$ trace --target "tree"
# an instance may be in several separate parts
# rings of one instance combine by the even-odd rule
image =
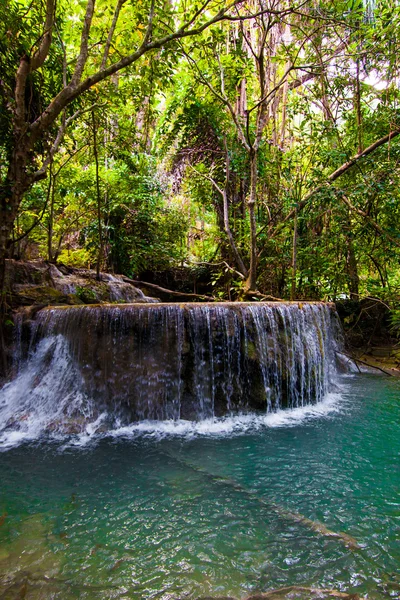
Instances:
[[[8,0],[2,11],[2,28],[1,35],[2,53],[6,55],[2,69],[1,86],[2,108],[8,112],[2,124],[6,129],[6,143],[2,150],[2,160],[0,194],[0,287],[2,312],[4,312],[4,295],[5,259],[13,228],[23,196],[37,182],[44,178],[61,144],[67,128],[86,108],[82,106],[81,99],[87,92],[121,71],[140,65],[146,56],[153,57],[156,52],[169,47],[177,40],[198,35],[210,27],[226,19],[239,20],[250,16],[241,17],[233,10],[241,4],[240,0],[191,2],[189,7],[186,2],[172,5],[168,2],[153,0],[145,3],[129,4],[123,0],[118,0],[113,11],[109,10],[108,3],[102,0],[87,0],[82,13],[81,3],[46,0],[42,3],[20,3]],[[59,60],[59,68],[56,74],[49,67],[52,59]],[[82,23],[80,30],[77,26],[78,21]]]
[[[14,73],[10,64],[7,78],[2,80],[3,103],[9,111],[9,145],[5,151],[6,167],[2,169],[2,180],[0,190],[0,267],[0,288],[4,279],[4,259],[14,223],[23,195],[36,182],[45,177],[50,164],[60,146],[67,127],[82,112],[80,108],[68,116],[69,107],[76,104],[87,91],[120,71],[138,63],[145,56],[171,45],[174,41],[199,34],[211,26],[227,18],[241,18],[233,15],[232,10],[241,3],[237,0],[230,3],[218,2],[191,3],[189,11],[185,3],[173,7],[168,3],[152,1],[146,6],[126,6],[125,0],[118,0],[112,15],[104,16],[107,11],[107,4],[99,1],[96,13],[95,0],[87,0],[78,44],[79,48],[75,54],[76,18],[72,29],[66,20],[66,7],[61,3],[56,6],[55,0],[46,0],[44,9],[9,2],[7,8],[11,10],[13,16],[12,31],[16,63]],[[57,82],[55,94],[48,102],[35,83],[35,75],[39,72],[44,79],[52,77],[47,71],[46,61],[54,51],[55,46],[63,54],[62,81]],[[114,40],[121,35],[122,26],[118,29],[122,14],[125,7],[133,27],[122,45],[114,45]],[[32,36],[24,28],[25,38],[21,44],[18,40],[17,19],[28,16],[32,21]],[[70,27],[69,36],[70,44],[65,43],[58,22],[62,18],[64,28]],[[34,111],[31,101],[31,90],[39,94],[40,100]],[[76,12],[79,20],[79,5],[73,3],[72,7]],[[10,31],[3,31],[3,40],[9,35]]]

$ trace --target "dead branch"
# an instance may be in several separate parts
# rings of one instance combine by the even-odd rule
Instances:
[[[396,377],[396,375],[395,374],[380,367],[372,364],[359,358],[357,358],[353,355],[352,354],[341,351],[340,354],[342,354],[353,361],[356,365],[357,367],[357,363],[359,363],[370,368],[376,369],[383,373],[384,374],[392,377]]]

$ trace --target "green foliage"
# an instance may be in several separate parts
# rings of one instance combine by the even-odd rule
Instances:
[[[76,289],[76,295],[85,303],[90,304],[96,302],[97,298],[96,294],[93,289],[77,286]]]
[[[93,265],[93,260],[91,254],[84,248],[77,248],[72,250],[68,249],[64,249],[59,253],[58,257],[58,261],[62,264],[73,267],[80,268],[87,268],[91,265]]]
[[[259,290],[286,299],[294,292],[300,298],[334,298],[346,295],[374,295],[393,305],[394,324],[400,321],[394,299],[398,293],[400,246],[400,144],[397,137],[358,161],[339,178],[329,181],[329,176],[360,151],[400,127],[399,55],[400,8],[382,0],[373,5],[336,0],[332,2],[305,3],[302,10],[269,19],[258,17],[242,23],[224,22],[193,37],[153,49],[128,68],[99,84],[66,108],[66,119],[81,108],[82,112],[70,125],[51,167],[51,180],[40,181],[25,194],[17,215],[10,254],[16,257],[48,257],[73,266],[95,266],[102,243],[101,268],[132,275],[165,269],[202,262],[214,263],[212,285],[218,298],[241,298],[245,286],[228,233],[247,268],[250,260],[250,228],[248,204],[251,178],[250,157],[260,130],[260,143],[257,149],[256,218]],[[0,4],[1,93],[0,98],[0,177],[5,175],[8,155],[15,142],[11,126],[15,71],[22,56],[36,49],[44,21],[43,3],[9,0]],[[33,121],[62,87],[64,57],[70,77],[79,48],[86,2],[59,0],[57,7],[57,29],[46,63],[29,78],[29,122]],[[151,2],[124,3],[110,49],[109,64],[141,46]],[[156,3],[152,37],[162,37],[199,11],[197,25],[204,23],[219,2],[203,12],[199,2]],[[97,0],[90,38],[90,56],[83,75],[88,76],[98,70],[115,8],[105,0]],[[40,165],[57,127],[36,145],[32,164]],[[97,129],[100,201],[97,196],[92,109]],[[248,17],[249,6],[243,3],[236,9]],[[227,199],[227,215],[224,215],[223,192]],[[295,210],[297,243],[294,254]]]

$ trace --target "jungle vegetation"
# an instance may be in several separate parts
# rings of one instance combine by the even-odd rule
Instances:
[[[0,282],[3,287],[5,258],[28,259],[40,257],[52,262],[126,274],[130,277],[177,268],[194,271],[210,268],[214,296],[219,299],[255,298],[322,299],[376,295],[386,300],[397,298],[400,284],[400,181],[399,2],[384,0],[231,0],[0,0]]]

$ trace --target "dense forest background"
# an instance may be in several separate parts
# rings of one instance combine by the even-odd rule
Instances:
[[[0,0],[0,260],[40,258],[77,267],[89,267],[141,278],[170,273],[185,281],[205,281],[216,299],[258,298],[313,299],[371,296],[394,302],[400,287],[400,181],[399,2],[284,0],[219,1],[109,0]]]

